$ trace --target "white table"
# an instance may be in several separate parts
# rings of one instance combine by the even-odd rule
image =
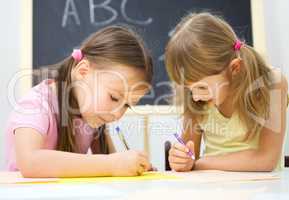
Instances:
[[[75,184],[58,184],[20,185],[0,185],[0,199],[6,200],[17,199],[25,200],[27,199],[32,200],[36,199],[47,200],[62,200],[67,199],[71,200],[98,199],[160,199],[164,200],[179,199],[177,200],[186,199],[214,199],[212,200],[221,199],[242,199],[265,200],[272,199],[285,200],[289,200],[289,169],[286,169],[280,172],[281,179],[274,180],[242,182],[230,182],[200,183],[196,183],[186,180],[170,180],[140,181],[114,182]]]

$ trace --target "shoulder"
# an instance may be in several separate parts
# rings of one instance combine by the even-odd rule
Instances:
[[[288,81],[286,77],[281,71],[281,70],[277,68],[273,68],[271,72],[272,85],[272,89],[282,89],[280,90],[287,93],[288,91]]]
[[[48,92],[47,84],[43,83],[43,82],[33,87],[22,97],[18,99],[14,99],[12,102],[9,98],[12,109],[8,119],[8,124],[19,125],[34,125],[38,127],[43,126],[48,126],[50,120],[55,120],[55,110],[53,104],[54,98],[51,98]]]
[[[273,99],[276,98],[281,97],[281,99],[285,99],[284,101],[285,106],[287,106],[289,101],[288,90],[288,81],[286,77],[281,71],[281,70],[277,68],[273,68],[271,74],[271,78],[272,82],[271,83],[271,87],[270,87],[272,92],[271,93]]]
[[[16,101],[13,102],[15,102],[14,109],[17,108],[21,109],[21,108],[25,109],[29,108],[31,109],[40,108],[44,110],[49,111],[56,110],[54,109],[55,105],[55,101],[57,100],[55,91],[52,91],[51,86],[46,82],[48,81],[44,81],[37,85],[36,85],[30,89],[27,93]]]

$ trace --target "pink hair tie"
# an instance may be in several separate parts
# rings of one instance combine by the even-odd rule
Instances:
[[[243,44],[244,43],[239,40],[237,40],[234,45],[234,51],[239,51],[243,45]]]
[[[74,59],[74,60],[78,62],[82,60],[83,56],[82,51],[79,49],[74,49],[72,54],[71,55]]]

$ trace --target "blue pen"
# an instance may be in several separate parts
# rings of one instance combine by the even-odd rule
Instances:
[[[126,150],[130,150],[130,149],[126,141],[124,136],[119,127],[118,125],[115,129],[117,132],[119,137],[123,144],[126,149]],[[157,168],[156,168],[152,166],[150,167],[152,168],[147,171],[158,171]]]
[[[175,137],[178,141],[179,142],[185,146],[186,146],[185,143],[181,137],[176,133],[174,135]],[[195,160],[195,157],[192,151],[189,149],[188,155],[194,160]]]
[[[115,129],[117,132],[119,137],[123,144],[126,149],[126,150],[130,150],[130,149],[126,141],[124,136],[120,130],[121,129],[117,126]]]

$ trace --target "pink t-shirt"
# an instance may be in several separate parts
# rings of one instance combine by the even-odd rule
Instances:
[[[57,128],[58,110],[58,103],[57,96],[51,86],[49,86],[54,80],[44,80],[39,84],[32,88],[30,90],[27,95],[26,95],[20,99],[9,117],[7,127],[5,133],[5,154],[6,164],[7,170],[12,171],[16,171],[18,170],[15,157],[15,150],[14,133],[15,129],[22,127],[26,127],[35,129],[43,136],[44,140],[43,149],[55,150],[57,145],[57,140],[58,132]],[[93,139],[93,134],[95,130],[92,128],[80,118],[74,120],[75,135],[76,141],[81,153],[87,153],[91,143]]]

